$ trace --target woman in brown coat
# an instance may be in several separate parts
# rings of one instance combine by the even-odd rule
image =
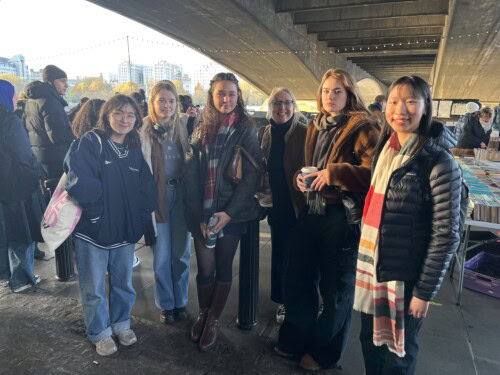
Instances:
[[[296,188],[306,195],[307,206],[299,215],[288,264],[285,292],[286,317],[280,331],[278,344],[275,349],[279,355],[300,360],[300,365],[307,370],[318,370],[336,366],[346,346],[350,326],[355,283],[356,250],[359,239],[359,224],[349,224],[342,199],[342,195],[361,196],[369,189],[372,156],[378,137],[377,121],[372,117],[360,98],[357,87],[349,73],[339,69],[329,69],[323,77],[318,92],[318,114],[308,127],[305,145],[305,166],[315,166],[319,170],[307,176],[313,180],[307,191],[304,178],[299,171],[296,175]],[[318,319],[318,277],[320,293],[324,304],[324,310]]]

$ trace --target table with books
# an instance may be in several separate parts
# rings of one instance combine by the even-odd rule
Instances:
[[[500,232],[500,162],[496,162],[488,160],[477,160],[472,157],[458,157],[456,159],[463,171],[464,179],[469,189],[470,199],[471,203],[468,210],[465,222],[465,234],[462,241],[456,258],[459,262],[460,270],[459,283],[457,297],[457,304],[460,305],[464,278],[466,255],[467,251],[474,249],[489,242],[496,242],[496,238],[489,240],[479,241],[473,244],[469,239],[471,228],[478,228],[487,230],[493,232],[497,237]]]

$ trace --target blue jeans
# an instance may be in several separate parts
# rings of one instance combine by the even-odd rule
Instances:
[[[135,301],[136,295],[132,285],[132,268],[134,256],[135,244],[128,244],[115,249],[102,249],[75,237],[75,253],[76,263],[79,275],[79,281],[83,307],[85,324],[87,328],[87,334],[91,342],[95,343],[107,337],[124,331],[130,328],[130,314]],[[106,271],[109,276],[109,312],[108,309],[108,299],[106,293]]]
[[[171,186],[167,186],[168,221],[164,223],[157,223],[157,232],[156,245],[154,245],[154,260],[153,265],[155,276],[155,302],[157,307],[162,310],[170,310],[177,308],[185,307],[188,300],[188,293],[190,262],[190,234],[187,230],[184,215],[184,207],[182,193],[181,189]]]
[[[2,205],[0,202],[0,280],[9,280],[9,288],[15,289],[28,284],[35,285],[34,266],[34,260],[35,242],[23,243],[15,241],[9,241],[7,232],[6,219]]]

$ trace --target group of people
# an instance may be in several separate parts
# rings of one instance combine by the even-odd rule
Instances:
[[[138,103],[130,96],[116,95],[105,102],[88,100],[73,121],[74,142],[64,137],[57,173],[67,175],[66,190],[84,210],[73,235],[87,335],[100,355],[110,355],[118,350],[113,335],[126,347],[138,341],[130,325],[130,314],[136,297],[132,284],[132,266],[135,243],[146,233],[153,233],[155,300],[163,323],[186,319],[191,235],[194,243],[198,269],[196,280],[199,309],[189,336],[203,352],[215,344],[222,314],[231,289],[233,258],[249,222],[267,214],[272,242],[271,299],[277,303],[280,328],[275,354],[297,361],[307,371],[337,367],[348,341],[353,308],[361,313],[361,341],[367,374],[414,374],[418,350],[418,333],[430,303],[439,289],[450,260],[459,245],[461,211],[465,197],[460,168],[449,151],[457,141],[450,131],[432,118],[432,100],[428,84],[418,76],[402,77],[391,85],[378,110],[383,116],[372,113],[362,101],[357,85],[348,72],[332,68],[324,74],[317,92],[318,115],[308,124],[300,112],[294,94],[286,87],[275,88],[268,99],[268,124],[259,134],[246,110],[237,78],[231,73],[219,73],[212,78],[201,120],[189,128],[189,115],[180,113],[180,100],[172,81],[159,81],[150,91],[147,117],[142,118]],[[24,157],[18,162],[35,166],[35,157],[25,149],[30,143],[23,137]],[[0,85],[2,111],[10,114],[9,97]],[[39,160],[42,144],[34,144],[30,145]],[[1,115],[2,125],[15,118]],[[59,124],[70,134],[69,122]],[[50,89],[59,93],[58,86],[53,82]],[[109,300],[106,293],[106,277],[109,281]],[[86,116],[82,111],[87,105],[91,109]],[[59,139],[48,136],[54,146]],[[33,123],[27,129],[38,129]]]

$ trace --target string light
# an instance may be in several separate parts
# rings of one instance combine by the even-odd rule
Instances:
[[[153,44],[162,45],[171,48],[185,48],[189,47],[200,52],[220,54],[224,53],[229,54],[255,54],[260,55],[285,54],[285,53],[298,55],[300,54],[337,53],[348,52],[348,48],[353,51],[360,50],[358,51],[377,49],[386,49],[397,45],[402,46],[403,42],[395,43],[381,43],[372,45],[368,45],[360,47],[343,47],[343,50],[334,48],[334,47],[319,51],[317,49],[311,50],[237,50],[221,49],[214,50],[198,47],[187,46],[176,42],[152,40],[132,36],[128,36],[129,40],[143,44]],[[123,36],[118,38],[82,48],[64,52],[49,56],[40,56],[27,59],[26,62],[31,63],[35,61],[46,60],[58,57],[78,54],[87,51],[118,43],[126,40],[127,36]],[[490,34],[490,30],[483,32],[457,34],[445,36],[442,36],[438,39],[443,40],[447,38],[452,39],[466,37],[470,38],[475,36],[478,37]],[[403,44],[407,45],[420,45],[430,43],[436,43],[440,40],[432,38],[432,41],[427,39],[421,40],[408,41]],[[493,32],[499,33],[498,29]]]

